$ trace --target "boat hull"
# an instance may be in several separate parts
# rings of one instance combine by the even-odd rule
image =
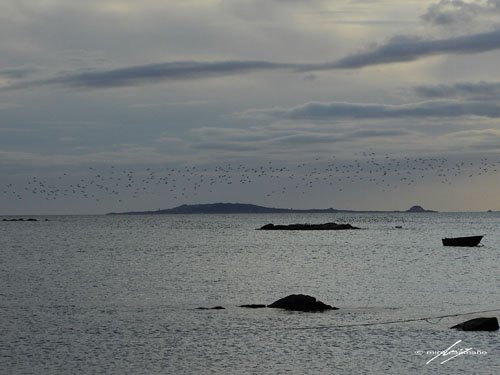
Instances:
[[[467,237],[447,238],[445,238],[441,239],[444,246],[450,246],[471,247],[478,246],[483,236],[471,236]]]

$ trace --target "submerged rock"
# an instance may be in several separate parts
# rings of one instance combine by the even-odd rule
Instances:
[[[333,223],[315,224],[301,224],[279,225],[275,225],[271,223],[265,225],[258,229],[262,230],[342,230],[357,229],[361,229],[350,224],[339,224],[332,222]]]
[[[280,308],[292,311],[297,311],[312,312],[330,310],[337,310],[338,308],[328,305],[322,302],[311,296],[300,294],[293,294],[278,300],[267,306],[270,308]]]
[[[496,317],[482,317],[478,318],[472,319],[451,327],[449,328],[465,331],[494,331],[499,330],[499,326],[498,321]]]
[[[240,305],[240,307],[247,308],[254,308],[252,309],[261,308],[266,308],[266,305],[264,304],[243,304],[245,305]]]

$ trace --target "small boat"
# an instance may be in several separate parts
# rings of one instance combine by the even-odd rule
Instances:
[[[471,247],[478,246],[478,245],[483,237],[484,236],[470,236],[466,237],[446,238],[441,239],[444,246],[450,246]]]

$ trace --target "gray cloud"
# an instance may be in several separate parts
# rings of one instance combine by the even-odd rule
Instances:
[[[311,145],[320,146],[334,143],[338,144],[342,143],[345,148],[353,142],[373,142],[374,137],[380,140],[390,141],[394,139],[400,140],[404,137],[413,137],[416,132],[405,129],[387,127],[386,123],[382,124],[371,123],[369,127],[354,130],[350,127],[316,127],[309,125],[298,128],[291,128],[275,130],[266,125],[244,129],[219,127],[221,128],[200,128],[192,131],[198,140],[192,146],[196,149],[232,151],[258,151],[262,153],[268,153],[272,150],[286,150],[292,147],[296,150],[299,148],[310,149]]]
[[[240,74],[256,71],[268,70],[287,69],[296,68],[301,65],[281,63],[276,63],[265,61],[231,61],[209,62],[181,61],[175,62],[143,65],[114,69],[99,71],[88,71],[68,74],[42,80],[20,83],[11,86],[12,89],[22,88],[34,86],[49,85],[57,85],[81,88],[98,88],[130,86],[169,80],[186,80]]]
[[[500,29],[492,31],[463,36],[432,40],[420,39],[415,37],[397,36],[391,39],[386,43],[377,47],[371,51],[354,54],[339,60],[332,65],[328,64],[324,65],[323,69],[349,69],[360,68],[373,65],[414,61],[424,57],[443,54],[469,54],[480,53],[498,49],[500,48]],[[320,70],[319,65],[315,70]]]
[[[449,85],[423,85],[417,86],[413,89],[419,96],[427,98],[457,98],[480,99],[500,99],[500,82],[463,82]]]
[[[11,79],[20,79],[30,75],[39,71],[40,69],[41,68],[33,65],[22,65],[22,66],[2,68],[0,68],[0,77],[3,77]]]
[[[302,144],[307,145],[319,143],[332,143],[342,141],[342,137],[338,135],[334,134],[314,133],[297,133],[299,134],[294,134],[279,138],[273,141],[278,143],[287,144],[295,144],[293,145]]]
[[[367,104],[334,102],[326,103],[313,102],[290,108],[276,108],[245,111],[239,114],[242,117],[248,117],[286,119],[301,120],[305,119],[323,121],[354,119],[401,118],[447,117],[478,116],[492,118],[496,118],[500,117],[500,104],[492,102],[430,101],[401,105]]]
[[[500,130],[496,129],[476,129],[472,130],[467,130],[448,133],[442,136],[444,143],[451,143],[459,146],[463,149],[468,148],[479,150],[483,152],[488,151],[496,151],[500,150]]]
[[[355,69],[374,65],[413,61],[423,57],[441,54],[471,54],[500,49],[500,29],[492,31],[464,36],[433,40],[420,39],[415,37],[398,36],[368,52],[363,52],[351,55],[334,62],[305,64],[252,60],[234,60],[209,62],[189,61],[183,61],[141,65],[107,70],[83,71],[65,74],[45,79],[26,81],[19,81],[3,89],[18,89],[48,85],[52,85],[79,88],[106,88],[132,86],[155,83],[163,81],[188,80],[243,74],[259,71],[286,70],[297,72],[309,72],[342,69]],[[15,74],[22,74],[10,71],[11,76]]]
[[[221,139],[239,142],[244,141],[264,140],[268,139],[278,132],[272,131],[259,127],[254,127],[249,127],[244,129],[236,128],[214,127],[203,127],[192,129],[190,133],[199,138],[204,138]]]
[[[482,9],[482,5],[478,3],[469,3],[462,1],[456,1],[442,0],[437,3],[430,5],[425,14],[423,14],[421,18],[426,22],[438,25],[447,25],[459,22],[466,22],[471,20],[479,14]]]
[[[380,129],[376,130],[372,129],[366,130],[360,130],[352,132],[348,135],[352,138],[357,138],[364,137],[362,138],[382,137],[386,137],[403,136],[411,134],[408,130],[391,129]]]
[[[15,108],[19,108],[21,106],[19,105],[14,103],[6,102],[0,102],[0,110],[11,109]]]
[[[498,12],[500,9],[500,0],[478,0],[470,2],[466,2],[461,0],[440,0],[439,2],[430,5],[425,14],[421,17],[424,21],[435,25],[444,26],[456,24],[462,24],[473,20],[480,16],[489,16],[494,15],[499,16]]]
[[[232,151],[234,152],[249,151],[253,153],[259,150],[263,151],[260,146],[257,142],[251,143],[231,141],[217,141],[202,141],[193,143],[193,148],[201,150],[211,150],[219,152],[223,152]]]
[[[313,132],[301,132],[276,139],[276,141],[280,143],[309,145],[312,143],[323,143],[346,142],[350,142],[354,140],[387,137],[399,137],[412,134],[406,130],[388,129],[364,129],[350,132],[338,132],[337,134]]]

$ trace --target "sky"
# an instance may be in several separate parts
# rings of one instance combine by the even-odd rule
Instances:
[[[351,0],[120,0],[0,0],[0,214],[85,214],[170,208],[181,204],[235,202],[287,208],[329,208],[367,210],[405,210],[415,204],[438,211],[475,211],[500,210],[498,191],[500,180],[500,0],[441,1]]]

